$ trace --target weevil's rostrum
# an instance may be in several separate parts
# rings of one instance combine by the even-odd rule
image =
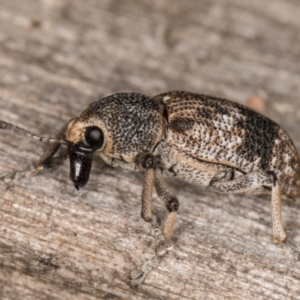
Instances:
[[[54,156],[60,145],[64,144],[68,146],[67,154],[70,159],[70,176],[76,188],[82,187],[88,182],[94,153],[99,154],[105,162],[113,166],[119,166],[129,170],[145,171],[142,198],[142,216],[145,221],[155,223],[152,216],[152,191],[154,186],[158,195],[164,202],[169,213],[162,231],[162,236],[156,250],[158,255],[163,255],[166,250],[166,241],[170,238],[179,204],[177,199],[164,180],[164,176],[174,176],[196,184],[209,187],[219,192],[230,193],[271,193],[273,237],[274,242],[282,243],[286,237],[281,218],[281,195],[297,199],[300,195],[300,163],[296,148],[287,133],[273,121],[241,105],[230,101],[208,96],[180,91],[175,91],[158,95],[152,98],[136,93],[120,93],[99,100],[91,104],[80,116],[70,120],[63,128],[55,139],[40,138],[16,126],[0,121],[0,129],[13,130],[42,141],[52,143],[40,160],[36,168],[37,171],[47,168],[63,158]]]

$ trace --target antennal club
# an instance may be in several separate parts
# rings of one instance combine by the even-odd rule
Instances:
[[[19,134],[24,135],[35,140],[37,140],[46,143],[55,144],[59,143],[60,144],[67,144],[67,142],[65,140],[61,139],[42,137],[32,133],[31,132],[7,122],[0,120],[0,129],[5,130],[13,131]]]

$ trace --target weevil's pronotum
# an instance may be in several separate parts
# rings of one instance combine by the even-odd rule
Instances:
[[[58,134],[55,139],[49,138],[41,138],[18,127],[0,120],[0,128],[15,131],[51,144],[36,166],[36,172],[48,168],[56,161],[62,160],[67,156],[59,157],[54,156],[61,144],[67,144],[67,154],[70,160],[70,176],[77,190],[88,182],[94,153],[98,154],[109,165],[122,167],[126,169],[146,172],[143,187],[141,216],[147,222],[153,222],[152,211],[152,191],[154,186],[158,195],[165,203],[168,213],[162,232],[163,237],[157,247],[157,255],[164,255],[166,243],[170,238],[179,204],[178,200],[165,182],[164,177],[174,176],[189,182],[211,188],[219,192],[230,193],[254,192],[255,193],[271,193],[273,239],[275,243],[282,243],[286,237],[281,218],[281,195],[294,199],[300,196],[300,163],[296,148],[287,133],[273,121],[241,105],[223,99],[180,91],[175,91],[158,95],[152,98],[136,93],[119,93],[94,102],[78,117],[71,119]],[[4,176],[3,181],[9,180],[11,176]]]

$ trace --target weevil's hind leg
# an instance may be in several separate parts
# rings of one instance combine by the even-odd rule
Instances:
[[[286,234],[283,227],[282,217],[282,213],[281,196],[279,183],[277,179],[276,175],[273,171],[268,173],[273,177],[272,196],[271,200],[272,216],[273,241],[276,243],[281,243],[285,240],[287,235]]]
[[[272,219],[273,241],[276,243],[281,243],[285,241],[286,235],[283,226],[282,222],[281,207],[281,202],[280,187],[275,173],[271,171],[267,172],[256,172],[250,173],[231,181],[220,182],[216,181],[212,181],[210,185],[213,189],[221,192],[232,193],[255,192],[262,189],[265,186],[270,187],[272,191],[271,206],[272,215]]]

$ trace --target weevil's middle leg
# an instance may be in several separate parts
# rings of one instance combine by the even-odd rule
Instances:
[[[174,194],[169,188],[166,183],[163,177],[162,169],[157,168],[155,171],[155,179],[154,184],[158,195],[165,203],[167,209],[169,213],[166,219],[163,229],[163,239],[158,243],[156,251],[157,255],[162,256],[164,255],[167,249],[166,241],[169,241],[171,236],[176,218],[176,215],[179,208],[179,204],[178,200]]]
[[[280,187],[275,173],[271,171],[267,172],[266,171],[262,172],[256,172],[250,173],[231,181],[222,181],[224,182],[212,181],[210,185],[213,189],[221,192],[232,193],[255,192],[262,189],[264,186],[271,187],[272,191],[271,206],[272,210],[272,219],[273,241],[276,243],[281,243],[285,240],[286,236],[283,226],[282,222],[281,207],[281,200]]]

